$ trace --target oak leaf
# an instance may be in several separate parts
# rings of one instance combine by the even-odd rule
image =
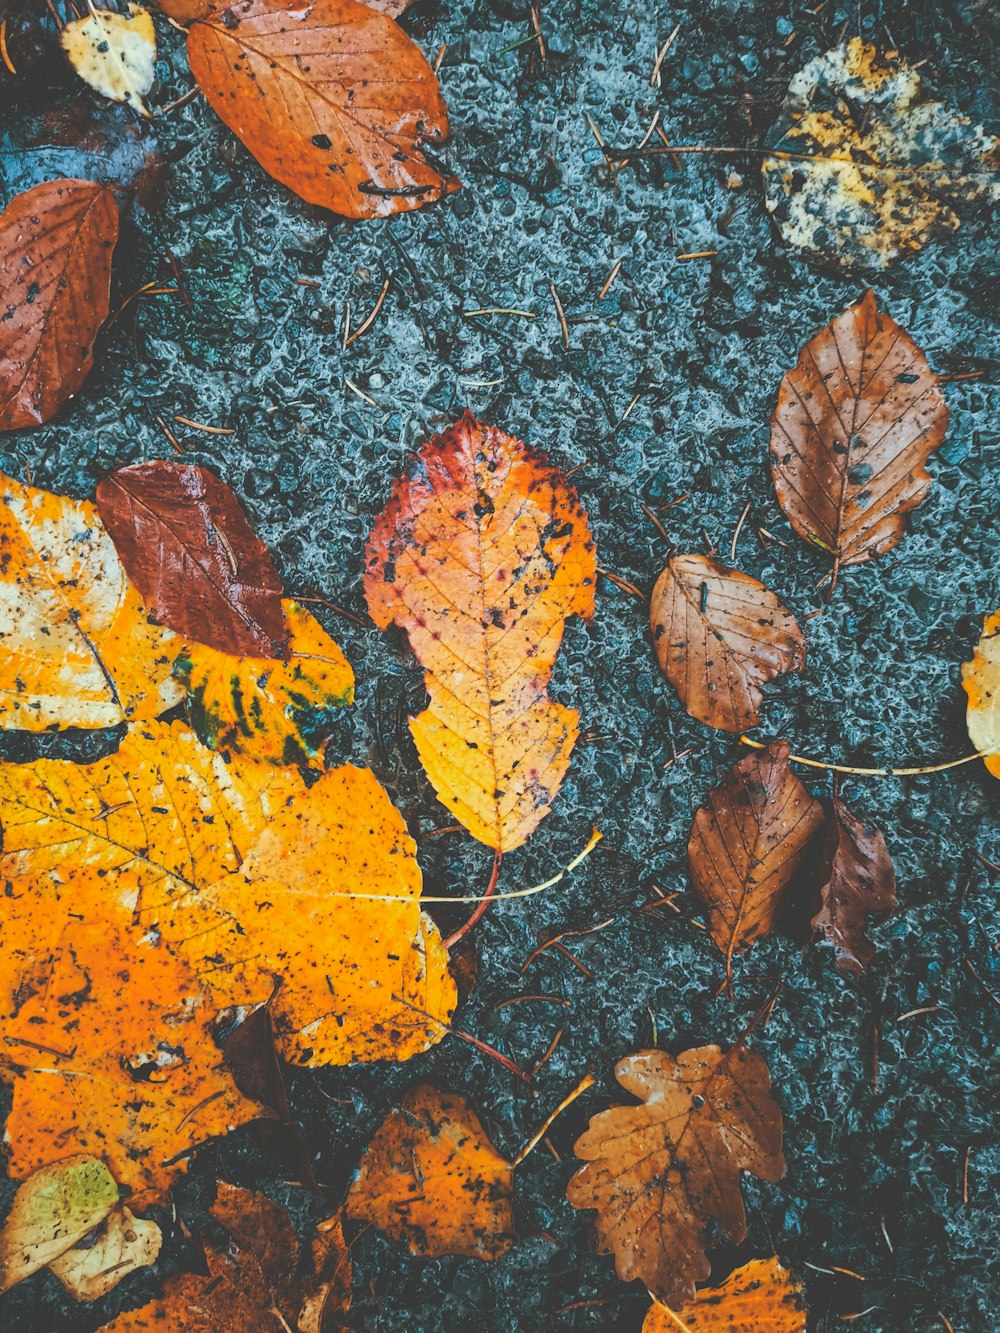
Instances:
[[[788,745],[780,740],[736,763],[722,782],[708,794],[705,803],[696,813],[687,851],[694,890],[706,907],[709,933],[725,955],[728,978],[733,954],[770,932],[783,905],[785,892],[803,864],[811,841],[823,823],[822,807],[789,769]]]
[[[204,467],[172,461],[154,460],[122,468],[102,479],[97,488],[97,507],[131,580],[159,620],[186,638],[228,654],[287,658],[288,635],[283,618],[280,582],[268,550],[254,533],[232,490]]]
[[[651,596],[650,623],[658,662],[690,715],[708,726],[739,733],[757,725],[763,697],[759,686],[784,672],[804,669],[806,644],[796,620],[771,591],[755,579],[706,556],[682,555],[672,558],[656,582]]]
[[[399,1108],[389,1114],[366,1148],[347,1195],[347,1217],[376,1225],[393,1239],[406,1242],[413,1253],[427,1257],[455,1254],[491,1260],[507,1252],[516,1240],[512,1214],[513,1167],[491,1144],[476,1113],[459,1097],[423,1083],[406,1091]]]
[[[981,637],[974,651],[972,660],[962,665],[962,681],[967,697],[967,725],[970,738],[977,751],[982,754],[988,771],[995,777],[1000,778],[1000,610],[985,618]]]
[[[127,103],[145,117],[149,115],[143,99],[153,85],[156,61],[156,36],[151,15],[139,5],[130,2],[127,15],[110,10],[91,7],[89,15],[66,22],[60,34],[60,41],[70,63],[81,79],[97,92],[112,101]]]
[[[174,663],[174,675],[187,692],[188,716],[201,741],[210,748],[276,764],[303,763],[322,768],[321,747],[343,709],[354,701],[354,675],[341,650],[313,616],[292,600],[283,601],[284,621],[289,635],[289,660],[234,656],[200,644],[188,644]]]
[[[370,613],[381,629],[394,623],[406,630],[413,651],[424,668],[429,707],[409,723],[419,756],[438,797],[473,836],[502,854],[521,845],[548,811],[565,775],[578,731],[578,713],[551,699],[546,691],[568,617],[593,614],[596,555],[585,512],[569,482],[539,454],[499,429],[484,426],[467,413],[459,422],[426,444],[397,484],[368,541],[364,585]]]
[[[657,1050],[639,1052],[618,1062],[614,1072],[623,1089],[640,1099],[640,1105],[616,1106],[594,1116],[573,1150],[585,1163],[570,1180],[566,1196],[575,1208],[596,1210],[595,1228],[600,1251],[613,1253],[618,1274],[624,1281],[642,1280],[656,1300],[676,1308],[695,1297],[695,1282],[707,1279],[711,1269],[705,1254],[710,1221],[716,1222],[734,1243],[745,1239],[746,1221],[739,1185],[741,1169],[770,1182],[782,1177],[781,1114],[770,1094],[768,1068],[760,1056],[740,1045],[725,1053],[712,1044],[673,1055]]]
[[[72,726],[98,728],[154,717],[183,698],[181,686],[171,678],[171,667],[181,642],[154,622],[131,584],[93,505],[27,486],[0,475],[0,729],[16,728],[35,731]]]
[[[693,1299],[676,1312],[659,1303],[654,1304],[645,1317],[642,1333],[806,1333],[806,1315],[802,1284],[776,1257],[764,1260],[755,1259],[735,1270],[720,1286],[700,1289]]]
[[[113,1211],[103,1224],[96,1238],[88,1238],[88,1246],[77,1246],[67,1251],[48,1266],[74,1300],[83,1302],[101,1299],[138,1268],[147,1267],[155,1263],[162,1244],[162,1234],[156,1222],[135,1217],[129,1208],[122,1206]]]
[[[838,970],[859,975],[875,956],[875,948],[865,934],[866,917],[871,914],[892,912],[896,899],[896,885],[894,869],[881,830],[854,815],[839,798],[834,798],[820,840],[815,878],[818,907],[811,923],[814,934],[823,937],[836,947]]]
[[[417,208],[459,189],[458,180],[437,170],[424,156],[423,147],[447,139],[447,113],[436,77],[417,47],[392,19],[352,0],[313,0],[302,6],[294,0],[221,0],[189,29],[188,52],[192,73],[213,109],[272,176],[310,202],[351,218],[378,217]]]
[[[962,204],[1000,201],[1000,143],[962,115],[927,97],[917,69],[893,51],[880,54],[875,45],[856,38],[816,57],[792,78],[788,93],[767,144],[776,154],[764,158],[762,168],[766,203],[786,242],[841,265],[860,264],[884,268],[901,255],[920,250],[932,236],[957,231]]]
[[[86,181],[66,178],[43,183],[16,196],[0,215],[0,398],[0,431],[34,426],[49,420],[80,388],[93,365],[93,343],[108,314],[112,255],[118,237],[119,215],[112,189]]]
[[[771,467],[779,503],[799,535],[831,553],[837,568],[867,560],[891,550],[904,535],[904,514],[922,502],[932,482],[924,464],[945,437],[949,409],[925,356],[907,332],[879,310],[870,290],[863,298],[807,341],[794,368],[784,376],[771,422]]]

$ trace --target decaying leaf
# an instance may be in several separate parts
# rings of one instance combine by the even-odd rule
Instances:
[[[570,1179],[567,1195],[572,1207],[597,1210],[595,1227],[600,1251],[613,1253],[618,1274],[625,1281],[642,1280],[656,1300],[677,1308],[695,1296],[695,1282],[707,1280],[711,1269],[705,1254],[710,1220],[716,1222],[734,1243],[745,1239],[746,1223],[739,1183],[741,1169],[770,1182],[783,1176],[781,1113],[770,1094],[768,1069],[761,1056],[739,1045],[727,1053],[710,1044],[675,1056],[659,1050],[639,1052],[618,1062],[614,1074],[624,1089],[641,1100],[639,1105],[615,1106],[595,1116],[574,1149],[585,1164]]]
[[[974,651],[973,659],[962,666],[962,682],[968,698],[967,709],[967,725],[970,738],[977,751],[983,754],[986,767],[993,776],[1000,778],[1000,611],[985,618],[981,637]]]
[[[138,1218],[126,1207],[122,1206],[110,1214],[95,1242],[87,1247],[77,1246],[64,1253],[48,1266],[73,1298],[78,1301],[95,1301],[107,1294],[132,1272],[155,1263],[162,1244],[162,1233],[155,1222]]]
[[[352,1303],[352,1264],[349,1250],[344,1237],[342,1214],[338,1213],[320,1225],[312,1243],[313,1277],[304,1284],[303,1301],[298,1315],[297,1333],[348,1333],[347,1319]]]
[[[311,0],[302,6],[294,0],[219,0],[210,12],[190,26],[187,49],[193,75],[214,110],[271,175],[311,203],[352,218],[378,217],[418,208],[460,188],[458,180],[442,173],[425,158],[423,148],[447,138],[447,113],[436,77],[417,47],[392,19],[352,0]]]
[[[423,1083],[406,1091],[400,1107],[389,1114],[366,1148],[349,1191],[345,1212],[350,1219],[375,1224],[393,1239],[406,1242],[413,1253],[427,1257],[455,1254],[491,1260],[507,1252],[515,1241],[512,1212],[513,1167],[491,1144],[476,1113],[460,1098]]]
[[[1000,201],[1000,142],[926,94],[917,71],[894,50],[880,54],[875,46],[856,38],[811,60],[794,78],[767,146],[786,157],[765,157],[762,167],[766,202],[786,242],[841,265],[859,264],[884,268],[899,256],[919,250],[932,236],[957,230],[962,205]]]
[[[700,1289],[693,1299],[676,1312],[659,1303],[654,1303],[644,1321],[642,1333],[805,1333],[807,1316],[802,1283],[774,1257],[766,1260],[753,1260],[737,1269],[720,1286]]]
[[[313,616],[294,601],[283,601],[285,623],[289,636],[289,660],[237,657],[197,643],[186,646],[175,661],[174,674],[186,690],[190,720],[201,741],[212,749],[243,754],[250,758],[276,764],[306,763],[321,768],[320,748],[346,706],[354,702],[354,675],[340,648]]]
[[[0,216],[0,339],[0,430],[21,429],[46,422],[80,389],[93,364],[93,343],[109,312],[111,261],[118,234],[119,214],[112,190],[85,180],[59,179],[37,186],[16,196]]]
[[[254,534],[237,499],[228,486],[203,467],[174,461],[152,460],[117,470],[103,479],[97,489],[97,506],[130,578],[160,621],[190,640],[228,654],[287,659],[288,638],[281,603],[281,584],[267,548]]]
[[[650,621],[653,640],[660,666],[678,693],[688,713],[706,725],[738,733],[757,725],[763,697],[759,686],[785,672],[804,669],[805,641],[794,617],[764,584],[711,558],[697,555],[683,555],[672,558],[657,580],[651,596]]]
[[[932,482],[924,464],[945,438],[949,408],[923,353],[904,329],[878,310],[872,291],[806,342],[795,368],[784,376],[771,422],[770,461],[779,503],[799,535],[831,553],[838,567],[865,561],[891,550],[904,535],[904,514],[922,502]]]
[[[0,1231],[0,1293],[8,1289],[57,1259],[101,1223],[119,1204],[119,1188],[104,1162],[86,1154],[78,1153],[42,1166],[27,1177],[16,1193],[9,1214]]]
[[[789,769],[787,744],[780,740],[738,762],[695,814],[688,850],[693,889],[706,907],[708,930],[727,959],[727,977],[733,955],[771,931],[783,903],[785,892],[803,864],[810,842],[823,823],[822,807]]]
[[[818,909],[811,922],[813,931],[834,945],[837,952],[837,966],[840,971],[860,974],[875,956],[875,948],[865,934],[866,918],[871,914],[891,912],[895,905],[895,873],[882,833],[878,828],[852,814],[839,798],[833,798],[820,843],[816,873]]]
[[[93,505],[27,486],[0,475],[0,729],[46,730],[53,727],[109,727],[131,719],[152,718],[183,698],[183,690],[171,677],[171,665],[180,645],[172,634],[155,623],[130,583]]]
[[[62,46],[72,67],[89,86],[111,101],[126,103],[145,116],[149,115],[143,100],[153,85],[156,61],[156,36],[151,15],[139,5],[130,2],[127,16],[112,10],[91,7],[86,17],[71,20],[64,25],[60,37]]]
[[[568,617],[593,613],[597,559],[586,516],[573,488],[543,457],[503,431],[482,425],[467,412],[460,421],[425,445],[396,486],[369,539],[364,584],[370,613],[380,628],[395,623],[406,630],[412,648],[424,668],[430,706],[409,722],[418,753],[439,798],[474,837],[503,853],[521,845],[547,813],[565,775],[578,730],[578,713],[550,699],[546,690]]]

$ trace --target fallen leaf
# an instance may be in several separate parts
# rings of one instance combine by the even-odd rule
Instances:
[[[506,1253],[516,1241],[512,1214],[513,1166],[491,1144],[476,1113],[459,1097],[423,1083],[406,1091],[399,1108],[390,1113],[367,1146],[352,1181],[346,1204],[347,1218],[376,1225],[394,1240],[407,1242],[412,1253],[427,1257],[458,1254],[491,1261]]]
[[[904,329],[878,310],[872,291],[806,342],[795,368],[784,375],[771,423],[771,466],[779,503],[800,536],[831,553],[838,567],[865,561],[891,550],[904,535],[904,514],[922,502],[932,482],[924,464],[944,438],[950,411],[923,353]]]
[[[824,822],[822,808],[792,772],[788,763],[789,747],[780,740],[736,763],[722,782],[710,792],[694,819],[687,852],[694,891],[706,907],[708,931],[725,956],[728,978],[733,954],[770,932],[782,906],[786,890],[802,866],[811,841]]]
[[[871,914],[891,912],[895,908],[896,886],[894,869],[881,830],[852,814],[839,798],[832,798],[830,811],[821,836],[815,875],[819,905],[811,923],[814,934],[823,937],[836,947],[838,970],[860,975],[875,955],[875,948],[865,934],[866,917]]]
[[[145,116],[150,115],[143,100],[154,84],[156,59],[156,35],[151,15],[139,5],[130,2],[127,16],[112,10],[91,8],[88,15],[66,22],[60,34],[60,41],[70,63],[80,78],[98,93],[112,101],[126,103]]]
[[[104,478],[97,487],[97,507],[130,577],[157,617],[166,625],[193,641],[229,654],[287,659],[288,636],[283,617],[280,581],[266,546],[255,536],[233,492],[211,472],[197,465],[157,459],[120,469]]]
[[[298,1239],[288,1211],[260,1192],[248,1190],[220,1180],[211,1214],[226,1230],[239,1249],[254,1256],[268,1285],[274,1290],[294,1278],[299,1259]]]
[[[125,1206],[115,1210],[106,1220],[94,1244],[87,1247],[74,1247],[48,1265],[73,1299],[83,1302],[101,1299],[138,1268],[151,1266],[157,1260],[162,1243],[162,1233],[155,1222],[138,1218]]]
[[[354,702],[354,675],[340,648],[313,616],[293,601],[283,601],[284,620],[289,636],[289,660],[234,656],[199,644],[190,644],[178,655],[173,673],[186,691],[190,720],[201,741],[212,749],[282,765],[301,763],[322,769],[321,748],[345,708]]]
[[[27,486],[0,475],[0,729],[41,731],[56,727],[112,727],[125,721],[152,718],[180,701],[184,690],[171,677],[171,667],[181,642],[154,622],[131,584],[93,505]]]
[[[205,16],[214,7],[214,0],[155,0],[155,8],[180,25],[186,26]]]
[[[875,45],[856,38],[811,60],[793,79],[767,146],[789,157],[765,156],[762,168],[766,204],[786,242],[837,264],[885,267],[901,255],[920,250],[932,236],[957,231],[961,206],[1000,201],[1000,143],[981,128],[925,94],[918,71],[893,50],[880,55]]]
[[[759,686],[787,671],[802,670],[805,664],[805,641],[794,617],[764,584],[707,556],[683,555],[672,558],[657,580],[651,596],[650,623],[658,662],[690,715],[705,724],[726,731],[741,732],[757,725],[763,697]]]
[[[320,1226],[312,1243],[313,1277],[304,1284],[304,1297],[297,1319],[297,1333],[348,1333],[347,1317],[352,1303],[352,1260],[343,1234],[342,1214],[339,1212]]]
[[[660,1050],[639,1052],[618,1062],[614,1072],[623,1089],[640,1099],[641,1105],[614,1106],[594,1117],[573,1150],[585,1163],[570,1180],[566,1197],[574,1208],[597,1210],[595,1226],[600,1252],[612,1252],[621,1280],[642,1280],[655,1299],[676,1308],[695,1297],[695,1283],[707,1279],[711,1271],[705,1252],[712,1220],[736,1243],[746,1238],[746,1221],[739,1185],[741,1169],[773,1183],[783,1176],[780,1112],[770,1094],[768,1068],[760,1056],[740,1045],[724,1054],[717,1045],[709,1045],[673,1056]]]
[[[447,113],[436,77],[417,47],[390,18],[352,0],[315,0],[297,8],[294,0],[223,0],[189,28],[188,53],[192,73],[210,105],[270,174],[307,201],[351,218],[378,217],[418,208],[458,189],[459,182],[427,162],[422,149],[447,139]]]
[[[981,637],[974,651],[972,660],[962,665],[962,682],[967,695],[967,725],[970,738],[977,751],[983,754],[987,769],[994,776],[1000,778],[1000,611],[985,618]]]
[[[753,1260],[737,1269],[720,1286],[700,1289],[693,1299],[676,1312],[659,1303],[654,1303],[644,1321],[642,1333],[805,1333],[807,1325],[802,1283],[775,1258],[765,1260]]]
[[[0,430],[16,430],[47,422],[82,385],[93,364],[93,343],[109,312],[111,261],[118,235],[118,209],[111,189],[84,180],[58,179],[18,194],[0,215],[0,310],[6,312],[0,324]]]
[[[467,412],[459,422],[426,444],[397,484],[368,541],[364,585],[370,613],[380,629],[399,624],[424,668],[429,707],[409,723],[419,756],[438,797],[473,836],[502,854],[521,845],[548,812],[565,775],[578,731],[578,713],[551,699],[546,691],[568,617],[592,615],[597,559],[586,516],[573,488],[542,456],[499,429],[484,426]]]
[[[47,1164],[30,1174],[17,1190],[9,1214],[0,1231],[0,1292],[4,1292],[69,1251],[108,1216],[119,1204],[119,1188],[104,1162],[86,1154],[78,1153]]]
[[[254,1256],[238,1251],[232,1256],[205,1244],[207,1276],[188,1273],[175,1274],[165,1279],[163,1296],[133,1311],[123,1313],[99,1328],[98,1333],[201,1333],[289,1333],[290,1325],[274,1307],[271,1295]]]

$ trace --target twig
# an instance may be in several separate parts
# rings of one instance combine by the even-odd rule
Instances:
[[[554,283],[550,282],[549,287],[555,309],[561,330],[564,347],[568,352],[569,349],[569,333],[564,310]]]
[[[345,338],[344,347],[348,347],[364,334],[371,326],[378,315],[385,300],[390,287],[390,279],[386,279],[373,309],[363,322]]]
[[[643,595],[633,584],[608,570],[598,566],[598,573],[602,575],[619,588],[640,601],[646,600]]]
[[[596,1081],[592,1073],[588,1072],[573,1089],[548,1116],[540,1127],[519,1152],[512,1162],[514,1168],[520,1165],[544,1137],[558,1116],[581,1095],[594,1085]]]
[[[659,86],[661,68],[665,57],[679,32],[681,25],[679,21],[666,40],[663,46],[657,53],[649,81],[650,87]]]
[[[174,414],[174,421],[182,425],[210,434],[229,436],[236,434],[235,430],[231,428],[224,428],[205,424],[178,414]]]
[[[742,529],[751,509],[751,501],[748,500],[743,510],[737,525],[732,539],[730,556],[732,564],[735,564],[737,547],[738,542]]]
[[[502,854],[501,850],[495,850],[492,869],[485,893],[479,901],[474,911],[463,925],[444,940],[444,947],[449,950],[461,941],[475,926],[486,913],[490,901],[495,894],[502,863]]]
[[[468,1033],[454,1027],[433,1015],[412,1004],[401,996],[393,994],[392,999],[438,1025],[451,1035],[465,1042],[496,1061],[526,1084],[531,1085],[532,1079],[514,1061],[495,1048]]]
[[[602,300],[606,296],[619,273],[623,263],[623,258],[619,258],[615,262],[609,274],[601,288],[597,299]]]

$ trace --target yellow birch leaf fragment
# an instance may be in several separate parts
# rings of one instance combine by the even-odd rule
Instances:
[[[184,698],[180,684],[172,679],[171,666],[181,643],[171,632],[155,624],[131,584],[93,505],[34,488],[0,475],[0,727],[40,731],[55,727],[103,728],[156,716]]]
[[[71,1248],[48,1266],[74,1300],[83,1302],[101,1299],[137,1268],[151,1266],[157,1259],[162,1243],[162,1233],[154,1221],[138,1218],[126,1207],[122,1206],[110,1214],[92,1246]]]
[[[149,115],[143,100],[153,85],[156,60],[156,35],[151,15],[139,5],[130,2],[128,16],[110,10],[93,8],[85,17],[66,22],[59,38],[71,65],[83,81],[110,101],[127,103],[144,116]]]
[[[983,754],[987,769],[994,776],[1000,778],[1000,610],[985,618],[982,634],[971,661],[962,665],[962,682],[967,695],[967,725],[970,738],[977,751]]]
[[[423,1083],[407,1091],[399,1108],[389,1114],[366,1148],[351,1185],[346,1206],[348,1218],[375,1224],[393,1239],[406,1242],[413,1253],[423,1256],[463,1255],[492,1261],[508,1251],[516,1240],[512,1214],[513,1167],[491,1144],[476,1113],[460,1098]]]
[[[27,1178],[17,1191],[9,1214],[0,1231],[0,1293],[7,1290],[65,1253],[103,1221],[119,1203],[119,1188],[104,1162],[87,1154],[75,1154],[41,1167]]]
[[[692,1300],[677,1311],[655,1302],[644,1320],[642,1333],[805,1333],[807,1313],[803,1298],[803,1284],[774,1257],[767,1259],[755,1259],[737,1269],[719,1286],[700,1289]]]
[[[354,674],[337,644],[307,610],[287,599],[282,605],[289,638],[289,657],[287,661],[230,655],[201,644],[191,643],[183,649],[174,665],[174,674],[186,690],[191,723],[202,742],[211,748],[274,764],[306,763],[321,768],[320,747],[342,710],[354,701]]]

